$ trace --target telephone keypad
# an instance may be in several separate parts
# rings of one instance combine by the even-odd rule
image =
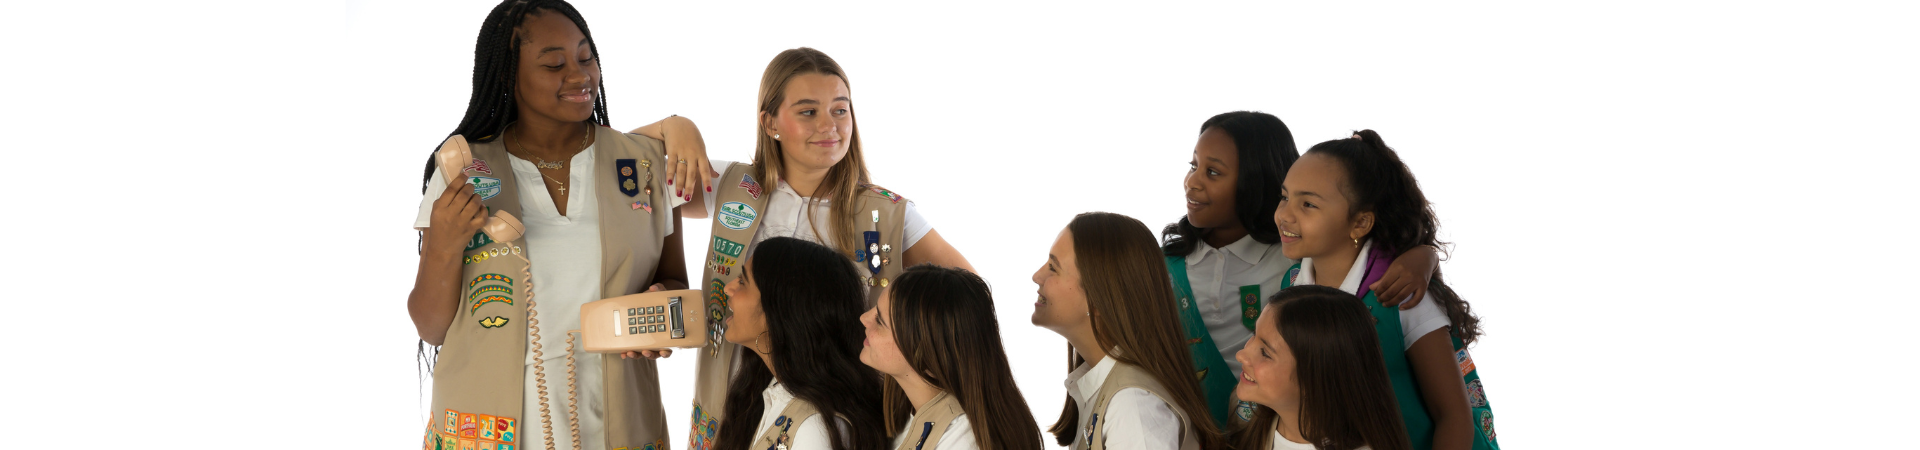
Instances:
[[[666,308],[659,306],[649,306],[651,307],[627,308],[627,316],[628,334],[654,333],[667,331],[665,312]]]

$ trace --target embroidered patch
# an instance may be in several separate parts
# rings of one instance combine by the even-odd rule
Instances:
[[[889,199],[892,203],[896,204],[903,200],[903,197],[891,191],[878,186],[871,186],[870,190]]]
[[[653,213],[653,209],[650,204],[646,201],[637,201],[632,203],[632,209],[644,209],[649,213]]]
[[[1210,369],[1211,368],[1204,368],[1196,371],[1196,380],[1203,380],[1206,376]]]
[[[1459,368],[1461,377],[1471,373],[1475,370],[1475,365],[1466,349],[1461,349],[1456,351],[1456,361]]]
[[[1258,284],[1242,286],[1239,289],[1240,299],[1243,311],[1243,325],[1250,331],[1254,330],[1256,321],[1260,313],[1261,288]]]
[[[470,312],[477,312],[478,308],[485,304],[489,303],[498,302],[505,303],[509,305],[513,304],[512,299],[509,297],[501,295],[488,295],[477,300],[470,308]]]
[[[725,282],[716,278],[709,283],[707,297],[707,310],[709,326],[709,356],[718,356],[718,350],[725,341],[724,336],[726,327],[724,321],[729,313],[730,309],[728,304],[729,298],[724,292]]]
[[[1480,412],[1478,423],[1481,429],[1490,441],[1496,437],[1494,430],[1493,421],[1493,416],[1490,410],[1484,410]]]
[[[459,423],[457,435],[462,439],[464,446],[468,439],[473,439],[478,437],[478,427],[477,416],[474,414],[463,413],[459,415]]]
[[[443,432],[447,434],[456,434],[458,427],[458,415],[456,411],[450,409],[445,411],[443,426]]]
[[[445,411],[445,423],[442,430],[438,430],[428,439],[429,449],[447,450],[473,448],[478,449],[489,448],[497,450],[514,450],[518,423],[513,418],[478,414],[465,414],[449,409]]]
[[[639,195],[640,191],[635,169],[636,159],[616,159],[616,175],[619,182],[620,192],[631,197]]]
[[[1487,403],[1482,383],[1480,379],[1476,379],[1466,384],[1470,406],[1475,408],[1486,407]]]
[[[1243,421],[1250,421],[1253,417],[1255,411],[1254,407],[1254,403],[1246,401],[1240,401],[1236,408],[1236,416],[1238,417]]]
[[[502,316],[483,317],[478,323],[485,328],[497,328],[506,325],[509,321],[509,319]]]
[[[471,251],[481,247],[495,242],[484,231],[478,232],[477,231],[463,251]]]
[[[747,174],[743,174],[742,179],[738,186],[745,189],[753,199],[759,199],[763,191],[761,186]]]
[[[482,286],[475,290],[469,294],[469,301],[473,300],[481,294],[489,292],[502,292],[511,295],[512,293],[512,288],[502,285],[492,284],[490,285]]]
[[[478,276],[469,282],[468,287],[470,288],[476,284],[485,281],[500,281],[505,283],[510,286],[513,284],[513,280],[506,276],[495,273],[488,273]]]
[[[1288,285],[1296,285],[1298,276],[1300,272],[1300,267],[1297,265],[1291,268],[1290,268],[1286,276],[1288,281]]]
[[[757,212],[750,206],[740,202],[727,202],[721,206],[718,218],[723,226],[733,230],[742,230],[752,225],[757,218]]]
[[[727,269],[737,264],[737,259],[723,254],[714,254],[708,259],[707,268],[716,270],[717,271]],[[725,273],[720,274],[725,275]]]
[[[744,250],[745,246],[739,243],[717,236],[713,238],[712,247],[714,251],[729,256],[737,258],[741,256]]]
[[[478,173],[491,175],[492,173],[487,163],[483,159],[475,158],[470,165],[462,169],[462,173]]]
[[[467,179],[474,187],[474,193],[479,196],[484,200],[489,200],[498,195],[503,190],[503,185],[498,178],[474,176]]]
[[[704,411],[699,405],[695,404],[690,425],[689,450],[711,450],[716,441],[715,437],[719,426],[717,419],[706,415]]]

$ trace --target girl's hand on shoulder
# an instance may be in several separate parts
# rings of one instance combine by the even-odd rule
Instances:
[[[1374,291],[1382,305],[1407,310],[1417,305],[1429,288],[1431,276],[1435,272],[1438,262],[1437,253],[1433,247],[1423,245],[1407,251],[1396,257],[1380,280],[1368,287]]]
[[[674,196],[679,197],[684,201],[691,201],[695,192],[713,192],[708,180],[721,175],[713,171],[702,137],[698,129],[692,121],[683,117],[674,116],[660,121],[660,133],[666,148],[668,169],[667,185],[672,189]]]
[[[473,236],[486,221],[486,209],[479,196],[473,194],[473,184],[463,181],[458,184],[449,185],[439,198],[434,201],[430,214],[427,241],[432,247],[428,251],[458,253],[462,251]]]

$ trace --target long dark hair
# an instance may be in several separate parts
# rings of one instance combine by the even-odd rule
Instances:
[[[986,449],[1041,450],[1042,442],[1034,417],[1014,381],[1000,338],[991,289],[981,277],[962,269],[922,264],[907,268],[891,285],[892,313],[886,318],[903,357],[931,386],[940,389],[958,401],[969,420],[978,447]],[[884,428],[889,433],[902,428],[911,416],[913,407],[893,377],[883,374],[885,414]]]
[[[826,246],[796,238],[776,237],[759,244],[753,250],[751,271],[747,274],[759,288],[771,349],[770,358],[780,381],[797,399],[814,405],[825,422],[832,448],[839,450],[880,450],[887,446],[885,431],[863,425],[881,423],[880,381],[878,373],[858,360],[865,332],[859,317],[865,312],[866,293],[855,266],[845,256]],[[757,425],[765,408],[761,394],[774,379],[774,374],[758,356],[740,357],[738,374],[729,385],[715,449],[746,450],[761,431]],[[850,424],[844,437],[835,422],[842,420]]]
[[[448,136],[463,135],[469,143],[490,142],[499,137],[507,125],[517,120],[517,109],[514,97],[514,89],[517,77],[520,42],[516,30],[529,15],[537,15],[546,12],[557,12],[571,20],[586,38],[595,63],[599,64],[598,47],[584,18],[573,6],[563,0],[505,0],[496,6],[485,19],[476,40],[472,76],[472,89],[465,116]],[[609,125],[603,77],[596,89],[592,123],[603,126]],[[436,167],[435,159],[429,154],[423,175],[422,189],[423,194]],[[437,140],[433,146],[437,150],[440,144]]]
[[[1384,364],[1372,317],[1357,297],[1335,288],[1315,285],[1302,285],[1285,289],[1271,297],[1270,307],[1276,307],[1275,327],[1295,359],[1295,374],[1300,390],[1299,428],[1308,442],[1323,450],[1348,450],[1368,446],[1375,450],[1408,450],[1411,446]],[[1236,432],[1235,445],[1239,450],[1266,450],[1278,415],[1268,406],[1259,404],[1252,419]]]
[[[1250,111],[1234,111],[1214,116],[1203,123],[1200,133],[1217,128],[1227,133],[1235,143],[1239,166],[1235,192],[1234,214],[1256,241],[1271,244],[1279,242],[1278,226],[1271,220],[1278,206],[1282,183],[1288,170],[1300,156],[1289,129],[1279,118],[1266,113]],[[1163,253],[1167,256],[1185,256],[1192,253],[1204,236],[1206,230],[1193,226],[1185,216],[1162,229]]]
[[[1437,217],[1408,167],[1374,130],[1355,131],[1357,137],[1323,142],[1312,147],[1306,154],[1324,154],[1339,162],[1348,174],[1347,183],[1342,190],[1353,205],[1350,214],[1372,211],[1375,216],[1374,225],[1367,235],[1375,244],[1395,253],[1424,244],[1441,250],[1447,243],[1437,240]],[[1479,320],[1466,302],[1443,281],[1441,273],[1436,269],[1430,280],[1430,293],[1447,314],[1452,326],[1452,333],[1464,343],[1472,344],[1480,334]]]
[[[1105,212],[1090,212],[1077,215],[1068,226],[1079,271],[1094,334],[1099,345],[1110,350],[1106,356],[1137,367],[1151,375],[1168,391],[1157,393],[1174,409],[1183,412],[1204,449],[1216,449],[1221,437],[1193,371],[1192,355],[1187,346],[1170,277],[1150,229],[1133,217]],[[1056,437],[1058,445],[1071,446],[1079,431],[1077,403],[1069,396],[1057,422],[1049,429]],[[1085,361],[1069,350],[1069,371]]]

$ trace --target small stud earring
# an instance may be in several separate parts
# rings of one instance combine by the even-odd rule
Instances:
[[[1356,248],[1360,247],[1361,243],[1358,238],[1353,238],[1353,243]]]
[[[776,140],[780,139],[780,134],[776,133],[774,136],[774,137]]]

